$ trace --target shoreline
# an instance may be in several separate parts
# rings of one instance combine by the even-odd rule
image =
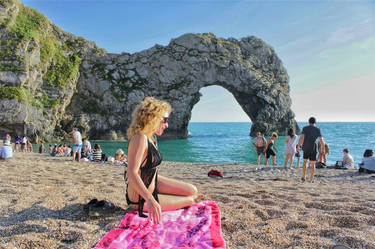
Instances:
[[[159,172],[163,175],[195,184],[206,200],[214,200],[220,208],[222,219],[222,233],[228,248],[329,248],[339,243],[353,248],[375,248],[375,178],[371,175],[360,175],[354,170],[317,169],[315,183],[301,182],[301,169],[285,170],[281,167],[259,165],[163,162]],[[11,160],[0,160],[0,194],[1,198],[0,235],[0,244],[6,248],[92,248],[110,230],[116,228],[127,210],[125,198],[125,184],[123,180],[124,167],[106,164],[83,163],[72,163],[70,157],[52,157],[35,153],[21,153],[17,152]],[[116,207],[111,214],[99,218],[89,216],[84,211],[85,204],[94,198],[110,202]],[[224,178],[209,178],[206,173],[211,169],[218,169],[224,173]]]

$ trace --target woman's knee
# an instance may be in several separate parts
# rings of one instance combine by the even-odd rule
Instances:
[[[196,186],[192,184],[189,184],[189,189],[188,187],[189,195],[191,195],[192,196],[197,194],[198,192],[198,190]]]

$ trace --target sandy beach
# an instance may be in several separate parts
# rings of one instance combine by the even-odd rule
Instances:
[[[375,177],[371,175],[360,175],[354,170],[317,169],[315,183],[301,182],[301,169],[285,170],[280,166],[230,165],[163,162],[160,168],[160,174],[193,183],[205,195],[205,199],[215,201],[221,210],[222,218],[222,232],[228,248],[329,248],[337,244],[342,244],[352,248],[375,248]],[[125,199],[125,185],[123,179],[124,168],[120,166],[84,163],[72,163],[70,158],[53,157],[31,153],[16,153],[13,159],[0,161],[0,206],[1,210],[0,221],[0,248],[91,248],[110,230],[117,227],[124,214],[128,211]],[[113,212],[96,217],[86,210],[84,205],[94,198],[107,201],[113,204]],[[209,169],[217,169],[224,172],[224,178],[218,179],[206,177]]]

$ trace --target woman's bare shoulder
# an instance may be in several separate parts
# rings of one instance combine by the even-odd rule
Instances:
[[[143,134],[139,133],[135,134],[131,139],[130,142],[134,144],[147,144],[147,136]]]

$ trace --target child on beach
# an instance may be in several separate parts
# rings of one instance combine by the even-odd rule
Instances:
[[[297,158],[297,162],[296,166],[297,170],[300,166],[300,156],[301,158],[300,153],[300,147],[299,149],[298,145],[296,145],[296,150],[295,157]]]
[[[101,148],[99,144],[95,144],[94,147],[94,149],[92,155],[92,161],[97,162],[98,162],[102,161],[102,152]]]
[[[287,168],[288,161],[290,161],[290,167],[289,165],[290,170],[292,168],[294,156],[296,152],[297,137],[298,136],[294,134],[294,130],[293,129],[289,129],[288,131],[288,135],[286,139],[285,154],[286,154],[285,159],[284,166],[286,170]]]
[[[323,140],[323,142],[322,144],[320,140],[318,140],[318,162],[320,162],[324,164],[326,167],[327,158],[327,154],[329,154],[330,149],[328,144]]]
[[[276,154],[274,150],[275,149],[277,153],[278,151],[278,150],[275,145],[274,142],[278,137],[278,134],[275,132],[273,132],[271,137],[267,142],[264,151],[266,154],[265,161],[265,165],[268,165],[268,160],[272,155],[272,161],[274,166],[276,166]]]
[[[119,165],[126,165],[127,161],[127,158],[125,154],[122,149],[118,149],[116,152],[115,156],[114,160],[115,158],[114,164]]]

